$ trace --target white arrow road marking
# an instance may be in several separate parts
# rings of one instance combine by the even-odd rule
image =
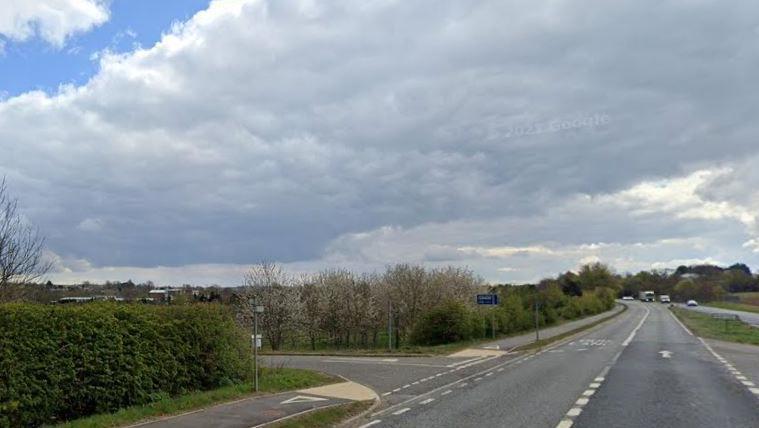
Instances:
[[[670,351],[663,350],[658,353],[661,354],[661,357],[664,358],[668,359],[671,358],[672,352]]]
[[[300,395],[296,396],[281,402],[280,404],[289,404],[307,402],[328,401],[328,399],[327,398],[308,396],[307,396]]]

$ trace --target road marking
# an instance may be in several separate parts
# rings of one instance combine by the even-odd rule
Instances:
[[[420,383],[419,381],[416,381],[412,383],[412,385],[416,385]]]
[[[488,372],[490,373],[485,374],[485,377],[491,376],[495,373],[492,372]]]
[[[671,351],[663,350],[658,352],[661,356],[662,358],[669,359],[671,358],[672,353]]]
[[[429,404],[430,403],[436,400],[433,398],[429,398],[420,402],[421,405]]]
[[[381,422],[381,420],[376,420],[372,421],[359,427],[360,428],[366,428],[377,424]]]
[[[582,410],[581,408],[573,408],[568,411],[567,416],[569,416],[574,417],[579,416]]]
[[[465,382],[460,385],[458,386],[461,388],[462,388],[468,385],[468,384],[469,383]]]
[[[595,389],[599,387],[600,385],[600,383],[591,383],[589,386],[589,388],[591,388]]]
[[[580,398],[576,401],[575,405],[582,406],[586,405],[589,401],[589,399],[587,398]]]
[[[393,415],[400,415],[410,410],[411,409],[407,407],[402,409],[401,409],[395,412],[393,412]]]
[[[453,391],[449,389],[450,390],[447,390],[442,393],[441,392],[441,396],[443,396],[451,393]]]
[[[279,404],[288,404],[308,402],[329,401],[327,398],[308,396],[298,395],[291,398],[283,401]]]
[[[669,311],[670,314],[675,320],[686,332],[688,334],[691,336],[694,336],[692,332],[676,317],[672,311]]]
[[[584,391],[582,395],[588,397],[592,396],[595,392],[595,390],[590,389],[585,391]]]
[[[579,351],[577,352],[584,351],[588,350],[588,348],[580,348],[576,350]]]
[[[547,352],[554,353],[562,353],[565,351],[560,349],[554,349],[556,350],[551,350]]]
[[[402,389],[405,389],[410,387],[411,385],[409,384],[407,384],[403,386]]]
[[[478,377],[474,379],[475,383],[477,381],[479,381],[483,379],[482,377]]]
[[[392,391],[384,393],[383,392],[382,396],[386,396],[392,394]]]
[[[453,363],[446,366],[446,367],[450,368],[469,363],[483,359],[486,357],[481,356],[479,357]]]
[[[759,388],[755,388],[755,384],[751,381],[745,376],[734,368],[731,364],[720,355],[715,352],[711,346],[707,343],[702,338],[698,337],[699,340],[715,358],[722,362],[725,367],[733,374],[737,381],[738,381],[749,389],[750,392],[756,395],[759,395]]]
[[[504,371],[504,368],[502,367],[498,369],[497,372],[501,372]]]
[[[622,344],[623,348],[624,347],[628,346],[639,330],[650,314],[650,310],[646,307],[643,308],[646,310],[646,314],[644,316],[628,337]]]
[[[396,392],[400,391],[401,388],[395,388],[397,389],[393,389],[392,392]]]
[[[571,420],[566,419],[561,421],[560,421],[556,428],[571,428],[573,424],[573,421]]]
[[[606,379],[603,377],[597,377],[593,380],[596,382],[602,382]]]

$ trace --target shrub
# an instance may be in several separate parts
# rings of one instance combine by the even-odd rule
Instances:
[[[198,305],[165,307],[104,303],[76,306],[48,306],[28,304],[13,304],[0,306],[0,426],[34,426],[118,409],[122,407],[150,402],[165,397],[193,390],[209,389],[245,379],[249,371],[248,342],[227,310],[217,305]]]
[[[417,344],[426,345],[434,345],[454,342],[471,338],[483,328],[481,318],[473,315],[464,304],[456,301],[447,301],[423,314],[419,321],[415,324],[412,334],[412,341]]]

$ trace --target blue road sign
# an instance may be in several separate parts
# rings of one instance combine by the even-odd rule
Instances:
[[[478,294],[477,297],[477,304],[480,305],[498,305],[498,295],[496,294]]]

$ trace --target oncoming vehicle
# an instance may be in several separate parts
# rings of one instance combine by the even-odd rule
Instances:
[[[635,299],[631,296],[624,296],[623,295],[622,300],[629,301],[631,301]]]
[[[660,302],[663,303],[670,303],[671,301],[670,297],[667,295],[661,295],[659,298]]]
[[[692,307],[698,306],[698,303],[694,300],[688,300],[686,304],[687,306]]]
[[[639,300],[645,302],[654,302],[655,300],[655,295],[654,291],[641,291],[639,294]]]

